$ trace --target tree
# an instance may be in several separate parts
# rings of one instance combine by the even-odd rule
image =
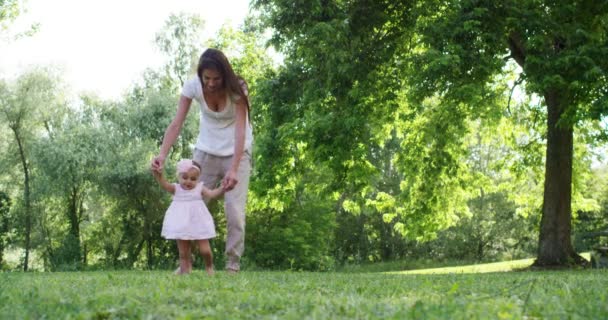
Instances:
[[[492,77],[501,74],[508,59],[514,60],[521,68],[521,76],[525,81],[525,91],[543,97],[546,110],[546,149],[543,205],[536,265],[541,266],[567,265],[585,261],[574,252],[571,240],[572,200],[573,135],[576,125],[587,119],[598,120],[608,113],[607,95],[608,79],[606,75],[608,47],[607,27],[608,3],[588,1],[572,3],[549,1],[505,1],[498,3],[479,1],[453,1],[447,6],[439,2],[432,2],[425,5],[417,24],[420,35],[418,47],[425,50],[414,60],[426,66],[417,76],[412,77],[412,86],[424,95],[440,92],[444,97],[463,102],[471,101],[470,93],[464,91],[474,87],[486,88],[492,81]]]
[[[608,79],[606,75],[608,47],[607,27],[608,3],[601,1],[582,1],[573,3],[550,1],[504,1],[498,2],[474,0],[432,1],[327,1],[310,3],[260,0],[255,3],[265,11],[269,26],[275,29],[274,42],[288,53],[288,58],[304,62],[318,82],[332,88],[340,106],[340,90],[352,91],[356,83],[344,75],[361,82],[366,72],[392,67],[397,80],[386,79],[384,85],[407,83],[407,96],[416,112],[428,112],[433,107],[436,118],[424,129],[440,132],[440,140],[410,140],[411,156],[403,166],[418,171],[429,169],[428,176],[419,183],[411,179],[406,185],[417,184],[416,196],[427,201],[414,211],[429,212],[442,200],[441,185],[454,186],[458,179],[449,179],[460,172],[458,161],[466,120],[497,115],[497,99],[501,94],[496,85],[496,77],[508,72],[507,61],[515,61],[521,68],[520,76],[528,93],[543,97],[546,110],[546,149],[543,205],[536,266],[561,266],[584,261],[574,252],[571,241],[571,202],[574,128],[584,120],[600,120],[607,112]],[[325,145],[341,144],[339,131]],[[427,225],[437,224],[423,215],[416,215]],[[372,119],[368,110],[363,110],[362,120]],[[425,164],[412,158],[420,156],[423,151]],[[436,99],[440,104],[427,104],[428,98]]]
[[[269,149],[273,156],[263,160],[270,165],[263,170],[271,177],[284,170],[274,166],[290,159],[289,148],[282,143],[302,144],[311,153],[309,166],[314,170],[316,166],[328,168],[332,175],[323,192],[335,194],[333,206],[342,222],[350,220],[346,213],[357,217],[361,244],[367,238],[366,221],[379,221],[374,215],[380,216],[392,231],[410,239],[430,239],[434,232],[451,224],[467,208],[460,179],[453,168],[465,154],[465,148],[453,146],[463,138],[466,126],[450,125],[449,117],[461,117],[458,113],[440,109],[436,101],[428,102],[427,113],[417,112],[416,105],[409,105],[405,98],[408,89],[404,86],[406,53],[402,44],[392,42],[409,33],[406,24],[386,21],[390,18],[405,22],[409,12],[407,8],[387,2],[349,2],[329,1],[319,2],[257,1],[268,26],[275,30],[271,42],[284,56],[285,66],[279,69],[278,75],[269,81],[269,108],[273,117],[267,127],[271,135]],[[337,228],[338,237],[350,234],[342,228]],[[394,8],[395,12],[384,14],[387,7]],[[391,238],[391,232],[383,231],[384,237]],[[358,256],[368,259],[362,250]],[[255,148],[261,145],[258,137]]]
[[[45,179],[43,189],[45,200],[49,202],[56,198],[61,205],[59,209],[68,227],[60,248],[56,253],[56,257],[51,255],[51,266],[56,267],[79,268],[86,264],[87,250],[83,247],[82,224],[88,218],[89,194],[94,191],[93,181],[102,162],[99,156],[101,152],[100,138],[104,133],[99,130],[94,111],[84,104],[78,111],[64,108],[65,112],[56,126],[48,127],[47,136],[40,138],[38,147],[34,149],[33,158],[39,171],[40,179]],[[47,211],[54,206],[46,205]]]
[[[98,156],[104,159],[98,168],[94,180],[103,194],[109,198],[107,214],[100,219],[101,226],[95,229],[96,235],[104,234],[108,235],[96,246],[105,252],[107,264],[114,267],[131,267],[140,260],[140,252],[145,251],[145,264],[149,269],[157,265],[156,251],[166,252],[167,245],[160,237],[163,213],[166,209],[163,203],[166,199],[149,172],[149,160],[157,149],[158,137],[168,125],[170,121],[175,99],[172,94],[147,88],[135,88],[137,92],[144,90],[142,95],[129,96],[125,101],[104,106],[102,102],[87,99],[86,104],[96,109],[99,114],[100,125],[99,132],[105,133],[98,140],[101,152]]]
[[[53,76],[51,70],[36,69],[22,75],[16,81],[12,87],[4,82],[0,83],[0,120],[6,124],[12,133],[16,144],[23,177],[24,225],[24,241],[25,255],[23,265],[24,271],[28,270],[29,257],[31,246],[31,237],[34,215],[32,206],[31,191],[31,166],[29,146],[33,135],[43,127],[46,117],[51,108],[44,109],[40,107],[55,103],[56,96],[60,91],[57,86],[58,82]]]
[[[200,15],[181,13],[169,15],[163,26],[156,34],[155,42],[157,46],[166,57],[166,62],[162,67],[162,71],[147,70],[144,76],[145,82],[143,86],[134,89],[129,99],[149,101],[154,100],[164,100],[175,101],[175,93],[180,91],[188,77],[195,73],[198,58],[202,52],[202,46],[203,42],[201,36],[205,24]],[[184,158],[190,156],[190,143],[196,137],[194,117],[187,117],[186,130],[182,130],[176,144],[177,154]],[[165,127],[158,127],[161,131],[153,137],[158,140],[159,146],[162,142]],[[164,106],[164,112],[169,110],[173,112],[176,107],[176,101]],[[151,124],[141,123],[146,127]],[[159,112],[159,106],[154,108]]]
[[[155,41],[160,50],[169,58],[168,62],[164,65],[165,80],[165,84],[175,89],[181,89],[188,76],[192,71],[196,65],[197,59],[202,51],[201,45],[202,41],[201,34],[204,27],[204,22],[199,15],[193,14],[179,13],[181,14],[171,14],[165,22],[164,26],[156,35]]]

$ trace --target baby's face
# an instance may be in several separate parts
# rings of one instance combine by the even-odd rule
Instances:
[[[200,173],[197,169],[193,168],[191,168],[186,172],[180,173],[178,177],[178,181],[181,187],[186,190],[190,190],[193,189],[196,185],[198,181]]]

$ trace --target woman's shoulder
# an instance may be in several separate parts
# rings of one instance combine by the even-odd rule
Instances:
[[[187,96],[185,97],[192,98],[197,97],[202,95],[202,86],[200,80],[197,76],[195,76],[186,81],[183,86],[182,91],[182,95]]]
[[[200,80],[198,76],[194,76],[185,81],[184,86],[189,85],[197,85],[201,84]]]

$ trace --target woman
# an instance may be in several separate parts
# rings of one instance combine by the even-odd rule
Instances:
[[[168,152],[180,133],[193,99],[199,103],[201,110],[199,134],[192,159],[202,167],[201,180],[207,188],[214,188],[221,179],[224,188],[225,210],[227,226],[226,253],[227,257],[226,270],[236,274],[240,269],[240,258],[244,250],[245,209],[251,166],[251,151],[253,140],[252,130],[249,120],[249,107],[246,84],[234,72],[227,58],[220,50],[208,49],[201,55],[197,69],[197,76],[184,84],[179,101],[176,115],[166,130],[159,153],[152,161],[151,166],[152,170],[161,171]]]

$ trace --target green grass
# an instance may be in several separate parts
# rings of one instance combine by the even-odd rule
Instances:
[[[605,319],[608,314],[608,270],[464,273],[461,269],[455,273],[415,274],[410,271],[403,273],[355,273],[347,272],[325,273],[295,272],[242,272],[235,277],[221,272],[210,278],[199,270],[188,276],[174,276],[168,271],[133,271],[50,273],[0,273],[0,319],[203,319],[456,319]]]

